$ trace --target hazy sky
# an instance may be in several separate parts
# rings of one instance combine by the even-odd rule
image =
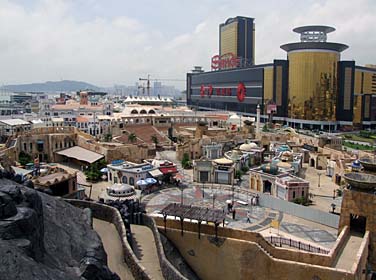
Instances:
[[[376,23],[376,0],[322,0],[318,1],[302,0],[265,1],[242,0],[59,0],[0,0],[0,84],[23,83],[65,79],[80,80],[90,82],[100,86],[110,86],[114,84],[133,84],[142,76],[149,74],[154,78],[185,79],[185,73],[191,70],[193,65],[201,65],[208,71],[210,64],[210,57],[218,51],[218,25],[229,17],[240,15],[256,18],[256,64],[272,62],[274,58],[286,58],[285,52],[278,47],[282,44],[299,40],[298,34],[292,33],[291,29],[299,25],[320,24],[333,26],[338,30],[330,35],[328,40],[347,44],[351,47],[343,53],[342,59],[356,60],[357,64],[376,63],[375,51],[376,47],[376,38],[374,30]],[[185,88],[184,83],[174,83],[181,88]]]

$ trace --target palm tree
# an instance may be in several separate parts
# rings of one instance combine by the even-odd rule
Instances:
[[[155,134],[151,136],[151,140],[156,146],[159,142],[157,136]]]
[[[135,133],[130,133],[128,136],[128,142],[129,142],[133,143],[137,141],[137,135],[136,137]]]

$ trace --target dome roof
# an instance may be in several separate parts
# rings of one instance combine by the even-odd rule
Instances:
[[[240,145],[239,149],[242,151],[251,151],[253,149],[258,147],[256,143],[247,143]]]
[[[231,156],[230,156],[233,161],[237,161],[238,160],[242,157],[243,153],[239,150],[232,150],[231,152]]]
[[[241,118],[236,114],[234,114],[230,116],[229,119],[230,120],[238,120]]]
[[[114,184],[106,189],[111,190],[115,192],[127,192],[132,191],[134,190],[132,186],[124,184],[122,184],[116,183],[118,184]]]
[[[223,158],[218,158],[220,159],[216,159],[212,161],[218,164],[226,164],[230,165],[228,164],[233,164],[233,161],[229,159]]]

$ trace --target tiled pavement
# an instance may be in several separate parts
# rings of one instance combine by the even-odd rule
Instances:
[[[334,244],[336,237],[333,233],[320,229],[316,229],[303,225],[283,221],[283,213],[275,210],[258,206],[244,205],[235,201],[247,201],[247,195],[236,193],[234,196],[236,216],[234,221],[231,214],[227,214],[225,222],[228,227],[254,231],[259,231],[268,228],[272,220],[277,220],[281,223],[280,230],[292,235],[320,245],[330,247]],[[183,190],[183,203],[185,204],[211,208],[213,205],[213,194],[215,195],[214,204],[214,208],[227,210],[226,200],[232,200],[232,192],[227,190],[211,190],[209,186],[204,188],[204,199],[201,186],[195,186]],[[157,213],[170,203],[181,203],[181,189],[177,188],[171,188],[167,189],[163,189],[147,196],[142,200],[146,205],[147,213]],[[250,211],[250,215],[251,223],[247,223],[247,211]]]

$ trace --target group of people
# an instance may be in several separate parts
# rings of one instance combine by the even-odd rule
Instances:
[[[233,201],[227,203],[227,209],[229,214],[232,213],[232,217],[234,221],[236,217],[236,211],[233,204]],[[251,204],[251,206],[257,206],[259,203],[259,197],[258,195],[256,196],[251,198],[250,202]],[[251,223],[251,214],[250,210],[247,210],[247,218],[246,222],[249,223]]]

